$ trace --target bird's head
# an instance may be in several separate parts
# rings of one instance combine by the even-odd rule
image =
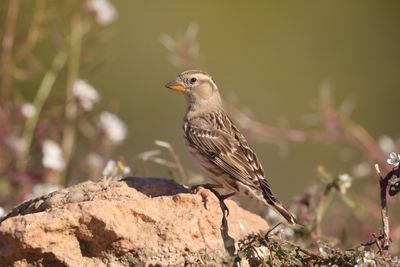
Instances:
[[[220,95],[218,89],[211,76],[205,72],[197,70],[188,70],[178,75],[176,79],[166,84],[165,86],[170,89],[174,91],[179,92],[184,94],[186,98],[188,106],[191,108],[197,109],[214,107],[219,108],[221,107],[221,100]]]

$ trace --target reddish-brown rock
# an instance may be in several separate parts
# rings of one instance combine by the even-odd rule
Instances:
[[[25,203],[14,209],[10,217],[0,223],[0,266],[116,266],[155,265],[159,266],[192,264],[201,265],[220,265],[230,257],[228,251],[232,252],[233,243],[250,233],[268,229],[268,225],[263,219],[241,208],[231,200],[226,201],[231,213],[228,217],[228,233],[220,229],[222,214],[218,200],[211,191],[201,188],[195,194],[171,181],[151,178],[127,178],[122,181],[114,181],[86,182]]]

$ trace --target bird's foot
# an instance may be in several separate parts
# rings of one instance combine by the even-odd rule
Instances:
[[[224,195],[220,194],[219,192],[214,189],[218,188],[222,188],[222,186],[218,184],[199,184],[201,185],[196,185],[191,187],[191,191],[193,192],[197,190],[200,187],[202,187],[211,191],[218,199],[220,203],[220,206],[222,210],[224,218],[225,216],[229,216],[229,209],[225,203],[224,201],[228,198],[234,195],[235,195],[235,193],[231,193]]]
[[[191,192],[195,192],[196,191],[201,187],[209,190],[217,188],[222,188],[222,186],[218,184],[212,184],[206,183],[208,184],[203,184],[193,185],[190,189]]]
[[[225,200],[230,197],[234,195],[235,195],[235,193],[231,193],[224,195],[219,194],[219,192],[211,190],[217,197],[219,199],[221,208],[223,211],[224,215],[229,216],[229,209],[225,203]]]

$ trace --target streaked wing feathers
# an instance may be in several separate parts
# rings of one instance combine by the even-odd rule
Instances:
[[[264,176],[263,170],[255,154],[248,144],[244,137],[232,123],[225,113],[220,112],[209,115],[207,129],[202,124],[202,127],[192,123],[186,127],[185,135],[190,144],[193,146],[211,162],[226,172],[234,179],[250,187],[263,192],[265,198],[272,202],[276,201]],[[265,194],[269,195],[266,198]]]

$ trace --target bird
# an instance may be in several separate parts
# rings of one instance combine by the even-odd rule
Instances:
[[[178,75],[175,79],[167,83],[164,87],[183,94],[186,100],[187,107],[183,122],[183,135],[188,152],[194,162],[210,179],[216,183],[215,187],[227,189],[233,192],[227,196],[235,194],[243,195],[260,201],[276,211],[290,224],[297,225],[296,218],[287,210],[273,193],[265,175],[263,168],[256,154],[244,136],[226,113],[217,85],[209,74],[200,70],[187,70]]]

